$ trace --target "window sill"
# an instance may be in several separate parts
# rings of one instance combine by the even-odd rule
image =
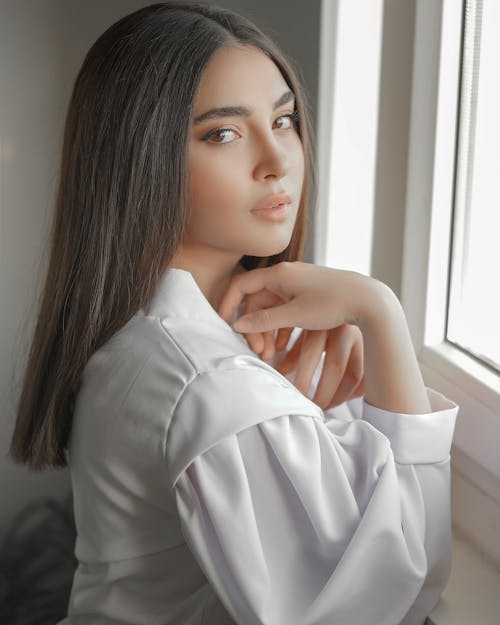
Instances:
[[[454,446],[480,466],[482,470],[487,472],[500,483],[500,465],[497,442],[500,438],[500,378],[495,374],[486,372],[485,368],[476,364],[475,376],[471,373],[472,359],[461,353],[454,347],[444,343],[433,347],[423,347],[418,354],[418,361],[426,384],[444,394],[459,405],[459,410],[454,437]],[[483,376],[481,381],[479,370],[482,369]]]
[[[500,567],[496,565],[473,546],[459,531],[454,528],[452,540],[452,568],[450,578],[437,606],[435,607],[428,620],[428,625],[498,625],[500,610]]]

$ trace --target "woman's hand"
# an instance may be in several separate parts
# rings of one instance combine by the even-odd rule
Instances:
[[[303,330],[292,347],[275,368],[283,375],[296,371],[294,384],[302,393],[306,395],[310,387],[313,376],[324,352],[325,356],[321,375],[312,401],[325,410],[338,405],[351,398],[362,396],[364,391],[363,341],[362,334],[357,327],[347,324],[343,324],[331,330]]]
[[[348,399],[362,395],[364,390],[363,345],[362,334],[356,326],[345,324],[329,330],[303,330],[291,348],[275,368],[284,375],[295,372],[294,385],[306,395],[324,351],[325,355],[322,372],[312,401],[325,410],[342,403]],[[251,348],[265,360],[271,360],[276,352],[282,352],[286,348],[294,327],[279,328],[275,338],[275,330],[245,333],[245,337]],[[244,315],[285,303],[283,298],[265,288],[257,292],[247,294],[243,310]]]
[[[263,360],[268,360],[272,359],[277,348],[275,345],[275,330],[270,330],[266,332],[249,332],[245,334],[245,338],[253,351],[260,355]],[[243,308],[243,315],[249,314],[259,310],[272,307],[283,303],[282,299],[267,289],[264,289],[256,293],[249,294],[246,298]],[[280,330],[278,333],[278,340],[280,335]]]
[[[326,352],[321,375],[312,401],[325,410],[338,405],[351,398],[362,396],[364,391],[363,347],[362,334],[356,326],[344,324],[330,330],[302,330],[292,347],[274,368],[283,375],[295,372],[293,383],[306,396],[311,385],[312,379],[324,352]],[[266,361],[272,360],[276,353],[285,350],[289,341],[293,328],[280,328],[275,339],[275,331],[249,333],[244,336],[250,347]],[[264,289],[258,293],[248,296],[242,314],[247,314],[282,302],[281,298]]]
[[[293,262],[284,261],[269,267],[255,269],[234,275],[219,305],[218,314],[230,325],[236,309],[244,297],[266,289],[281,299],[283,303],[243,315],[233,325],[235,330],[242,333],[269,332],[277,329],[298,327],[308,330],[330,330],[345,324],[356,325],[363,335],[365,379],[365,401],[373,406],[389,411],[408,414],[422,414],[431,412],[430,404],[421,374],[402,306],[393,291],[384,283],[354,271],[342,270],[297,261]]]
[[[371,296],[380,300],[379,282],[373,279],[353,271],[340,270],[297,261],[295,262],[281,262],[273,266],[255,269],[234,275],[219,305],[218,311],[221,317],[230,324],[235,312],[243,298],[266,290],[274,296],[278,305],[261,307],[249,314],[245,314],[238,319],[233,326],[235,330],[246,333],[265,332],[281,328],[300,327],[309,330],[322,330],[334,328],[345,323],[358,325],[365,314],[372,313]]]

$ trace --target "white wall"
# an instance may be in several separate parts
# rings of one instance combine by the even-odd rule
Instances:
[[[0,3],[0,299],[0,420],[1,425],[0,450],[0,531],[9,522],[12,516],[28,499],[46,494],[65,494],[68,489],[68,477],[65,471],[31,474],[25,468],[14,465],[7,455],[14,421],[14,404],[16,400],[16,379],[23,365],[23,350],[32,328],[35,301],[40,282],[40,260],[49,222],[62,126],[61,122],[63,113],[61,47],[61,22],[58,2],[39,2],[32,0],[17,2],[12,0]]]
[[[33,328],[37,297],[43,276],[45,246],[53,203],[65,112],[73,81],[88,48],[107,27],[122,16],[152,2],[141,0],[116,0],[112,2],[65,0],[22,0],[3,0],[0,4],[0,427],[0,536],[18,511],[29,501],[45,496],[65,497],[71,487],[67,469],[33,473],[9,460],[8,451],[14,423],[15,405],[26,352]],[[222,0],[219,4],[247,15],[273,34],[283,49],[295,58],[309,90],[313,116],[316,108],[319,15],[319,0],[304,2],[278,1]],[[307,250],[306,261],[313,257]]]

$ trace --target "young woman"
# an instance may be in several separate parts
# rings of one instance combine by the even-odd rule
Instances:
[[[313,170],[305,96],[291,66],[273,43],[247,19],[214,6],[172,2],[143,8],[114,23],[91,47],[75,82],[66,123],[50,264],[22,392],[12,446],[13,458],[34,468],[69,466],[73,488],[78,560],[65,624],[346,625],[422,625],[447,582],[450,556],[449,453],[458,406],[438,393],[424,387],[400,304],[387,286],[361,274],[301,262]],[[251,327],[230,326],[244,312],[253,318]],[[319,380],[312,400],[307,394],[313,374]],[[292,330],[302,332],[287,353]]]

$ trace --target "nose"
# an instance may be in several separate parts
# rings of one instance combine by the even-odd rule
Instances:
[[[256,179],[263,180],[273,177],[277,179],[283,178],[287,173],[289,165],[287,153],[285,149],[273,135],[267,135],[259,138],[259,150],[254,171],[254,176]]]

